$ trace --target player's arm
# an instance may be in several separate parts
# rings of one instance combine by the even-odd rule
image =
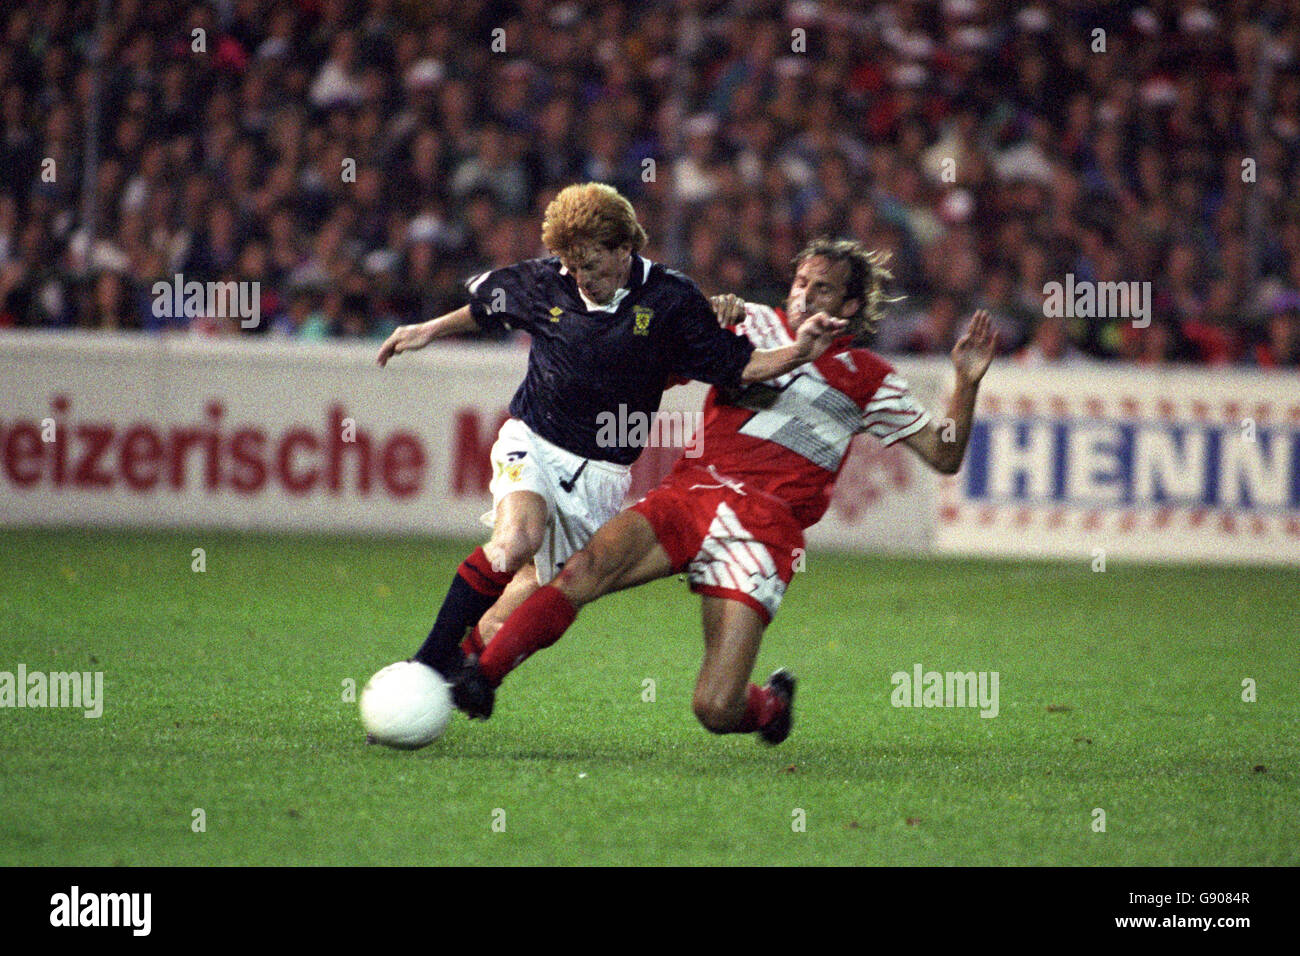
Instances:
[[[795,343],[775,349],[756,349],[746,336],[724,332],[709,302],[696,288],[680,312],[678,351],[669,369],[670,374],[723,387],[745,385],[780,376],[820,357],[834,340],[848,325],[843,321],[820,312],[801,323]]]
[[[956,375],[954,388],[949,401],[946,419],[937,422],[932,420],[923,428],[903,440],[925,462],[941,474],[955,474],[961,466],[968,443],[979,384],[990,364],[997,347],[997,332],[993,329],[988,311],[980,310],[974,314],[964,334],[954,347],[951,354]]]
[[[820,357],[830,345],[847,327],[847,322],[820,312],[805,320],[799,327],[795,342],[790,345],[771,349],[755,349],[742,372],[741,383],[746,385],[778,377]]]
[[[381,347],[377,359],[379,366],[384,367],[393,355],[420,349],[436,339],[460,333],[475,331],[478,327],[471,314],[470,306],[466,305],[442,316],[421,323],[399,326],[386,340]]]
[[[802,324],[793,345],[777,349],[755,350],[742,374],[741,384],[749,384],[777,377],[821,356],[834,339],[847,328],[847,322],[819,313]],[[733,294],[711,296],[709,301],[719,324],[724,328],[733,328],[745,318],[745,299]]]

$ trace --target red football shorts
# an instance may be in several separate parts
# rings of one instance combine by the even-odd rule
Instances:
[[[648,520],[658,540],[667,553],[676,572],[686,571],[692,592],[732,599],[751,606],[770,623],[792,578],[794,561],[804,553],[803,530],[784,503],[764,493],[746,490],[743,483],[728,478],[713,467],[678,467],[656,488],[631,507]]]

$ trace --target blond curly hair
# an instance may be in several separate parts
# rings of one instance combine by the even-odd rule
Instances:
[[[543,244],[554,254],[563,257],[571,256],[582,246],[595,243],[611,249],[624,245],[630,246],[633,252],[638,252],[646,245],[647,237],[630,202],[614,187],[601,183],[591,182],[567,186],[558,193],[546,208],[542,229]]]
[[[885,286],[894,279],[887,265],[890,255],[887,251],[869,250],[860,243],[852,240],[838,240],[822,237],[812,241],[796,256],[793,263],[796,269],[807,259],[821,256],[834,263],[845,262],[849,267],[849,275],[846,283],[845,300],[857,299],[860,304],[856,313],[850,317],[847,333],[852,335],[856,343],[863,344],[874,332],[887,304],[902,301],[906,296],[889,296]]]

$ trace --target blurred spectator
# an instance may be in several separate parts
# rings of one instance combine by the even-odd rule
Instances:
[[[942,295],[933,299],[928,307],[906,307],[910,304],[905,301],[894,306],[893,318],[887,318],[878,332],[874,345],[884,351],[918,354],[950,352],[958,335],[958,324],[961,317],[958,304],[952,296]]]
[[[1195,344],[1189,341],[1181,331],[1178,323],[1167,317],[1155,316],[1146,327],[1135,327],[1132,322],[1124,322],[1117,325],[1120,342],[1119,356],[1133,364],[1149,367],[1163,366],[1173,362],[1187,361],[1195,352]]]
[[[255,3],[121,0],[105,37],[94,242],[80,217],[94,0],[15,0],[0,20],[0,327],[81,327],[327,338],[368,336],[463,304],[462,280],[476,271],[540,253],[540,212],[561,185],[592,177],[626,189],[651,237],[649,253],[692,275],[706,291],[733,291],[774,304],[785,296],[793,254],[818,233],[844,234],[892,251],[900,302],[879,330],[881,349],[945,353],[972,308],[993,313],[1003,348],[1029,362],[1070,362],[1082,357],[1296,366],[1296,310],[1272,311],[1273,298],[1300,295],[1300,16],[1291,3],[1212,4],[1191,0],[1096,5],[832,0],[685,4],[678,0],[577,0],[562,4],[460,0]],[[1097,321],[1075,328],[1043,318],[1044,286],[1069,274],[1093,282],[1151,282],[1160,322],[1141,334],[1128,323]],[[244,330],[237,322],[153,316],[151,285],[180,273],[186,280],[259,282],[263,322]],[[1251,84],[1268,77],[1257,143]],[[1259,203],[1259,242],[1247,235],[1251,203]],[[1094,52],[1094,28],[1104,29],[1106,51]]]
[[[1045,317],[1038,318],[1030,341],[1015,354],[1016,363],[1026,367],[1036,367],[1077,364],[1084,358],[1083,354],[1071,341],[1067,332],[1065,320],[1059,317]]]
[[[1292,368],[1300,366],[1300,297],[1289,297],[1280,303],[1278,309],[1268,320],[1265,339],[1256,344],[1253,353],[1254,363],[1263,368]]]

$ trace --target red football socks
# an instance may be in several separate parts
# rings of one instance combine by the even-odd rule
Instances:
[[[476,624],[461,644],[461,649],[466,656],[470,656],[483,653],[485,646],[480,633],[479,626]]]
[[[456,674],[462,663],[461,645],[469,631],[498,599],[512,578],[510,573],[494,571],[481,546],[467,557],[457,569],[430,633],[416,654],[414,659],[433,667],[446,677]]]
[[[784,705],[782,700],[769,688],[750,683],[747,689],[747,697],[745,713],[740,722],[732,732],[739,733],[747,733],[756,731],[767,725],[772,719],[780,713]]]
[[[555,643],[575,620],[578,610],[555,586],[548,585],[539,589],[511,615],[488,644],[479,661],[480,670],[493,686],[498,686],[506,675],[532,654]]]
[[[464,560],[457,570],[458,576],[477,592],[494,599],[500,596],[513,577],[510,573],[496,571],[480,546]]]

